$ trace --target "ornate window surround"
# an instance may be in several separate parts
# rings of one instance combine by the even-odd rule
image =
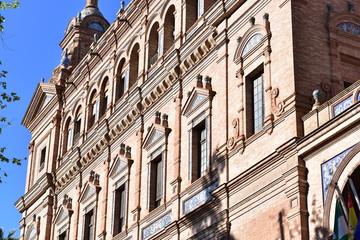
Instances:
[[[162,155],[162,161],[163,167],[162,165],[163,172],[162,176],[163,182],[162,191],[163,197],[161,201],[160,206],[164,204],[166,201],[167,170],[166,172],[167,166],[167,157],[168,141],[168,137],[171,131],[171,130],[167,125],[167,120],[160,125],[160,118],[155,118],[155,123],[150,126],[149,130],[144,139],[143,144],[143,149],[148,153],[147,158],[148,179],[147,194],[147,203],[146,205],[148,210],[150,211],[150,183],[151,165],[152,161],[159,157],[159,155]]]
[[[111,229],[111,233],[114,237],[114,230],[115,212],[114,214],[115,205],[114,207],[115,202],[115,198],[116,190],[121,187],[124,186],[126,196],[125,197],[125,218],[124,216],[125,227],[126,229],[126,225],[128,217],[128,209],[129,203],[128,199],[129,193],[129,181],[130,167],[133,161],[120,154],[117,154],[113,159],[114,159],[112,166],[110,167],[109,176],[111,183],[110,187],[111,185],[112,199],[113,197],[112,203],[113,203],[111,216],[112,214]]]
[[[192,135],[193,129],[201,122],[205,121],[206,140],[207,138],[206,147],[207,171],[208,173],[212,170],[211,157],[211,122],[212,100],[216,93],[211,89],[202,88],[202,86],[198,86],[193,88],[191,92],[190,92],[182,110],[182,115],[188,118],[187,126],[188,136],[188,143],[189,147],[188,152],[188,180],[193,182],[192,175],[192,153],[191,149]],[[207,177],[206,173],[203,177]],[[202,179],[201,177],[195,180]]]
[[[360,35],[353,34],[345,31],[338,26],[341,24],[346,23],[350,23],[356,25],[360,28],[360,16],[354,13],[350,12],[336,13],[338,12],[331,12],[330,15],[330,19],[328,23],[329,37],[330,58],[333,65],[335,69],[341,69],[342,61],[347,62],[348,57],[352,58],[358,56],[355,54],[360,52],[356,48],[357,44],[360,40]],[[343,83],[344,79],[340,74],[334,74],[331,80],[330,85],[326,82],[322,84],[322,89],[325,93],[327,98],[329,98],[340,92],[344,89]],[[343,42],[343,39],[352,40],[352,41]],[[349,43],[353,43],[352,45]],[[347,50],[351,49],[351,51]],[[334,57],[339,56],[341,57]]]

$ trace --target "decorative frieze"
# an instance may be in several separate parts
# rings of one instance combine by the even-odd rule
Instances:
[[[216,182],[205,189],[196,194],[192,197],[185,201],[184,200],[183,207],[183,213],[186,214],[190,212],[194,209],[208,201],[208,200],[212,198],[211,192],[219,185]]]
[[[343,112],[344,111],[348,108],[353,105],[352,97],[351,96],[347,98],[338,104],[333,107],[334,116],[336,116]]]
[[[322,164],[321,165],[322,178],[323,194],[323,201],[325,202],[329,187],[332,179],[338,167],[342,161],[346,156],[353,148],[354,147],[352,147],[348,149],[339,154]]]
[[[165,215],[152,223],[148,226],[143,229],[142,232],[142,239],[144,240],[148,239],[155,234],[159,232],[172,223],[172,212],[170,212]]]

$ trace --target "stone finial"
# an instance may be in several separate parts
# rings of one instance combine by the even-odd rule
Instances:
[[[89,182],[93,182],[95,177],[95,172],[93,171],[90,172]]]
[[[206,76],[205,79],[205,88],[209,90],[210,90],[212,86],[211,87],[212,78],[208,76]]]
[[[327,3],[327,9],[329,13],[332,12],[334,12],[334,9],[333,5],[329,3],[328,5]]]
[[[86,8],[91,7],[99,8],[98,7],[98,0],[87,0],[86,3]]]
[[[263,18],[264,21],[268,21],[269,19],[269,14],[268,13],[264,13]]]
[[[45,78],[42,78],[41,81],[43,84],[45,82]]]
[[[125,7],[125,1],[121,1],[120,6],[121,9],[123,10]]]
[[[167,114],[163,114],[162,117],[162,126],[164,127],[168,127],[168,115]]]
[[[255,17],[250,17],[249,22],[252,26],[253,25],[255,24]]]
[[[81,22],[82,20],[82,16],[81,12],[78,12],[78,16],[77,14],[76,20],[77,22]]]
[[[161,114],[158,110],[155,114],[155,124],[160,124],[161,122]]]
[[[95,33],[93,37],[94,38],[94,42],[97,43],[98,43],[98,42],[100,38],[99,34]]]
[[[355,11],[354,3],[352,2],[348,2],[348,8],[349,12],[351,12]]]
[[[202,75],[198,75],[197,78],[196,87],[201,88],[203,87],[203,81],[202,83],[203,77]]]
[[[70,63],[70,59],[68,57],[68,50],[67,47],[63,53],[62,52],[62,57],[60,62],[61,66],[63,69],[67,69],[69,67]]]
[[[95,174],[93,184],[97,186],[99,185],[100,175],[99,174]]]
[[[131,158],[131,147],[129,146],[126,147],[126,152],[125,157],[127,158]]]
[[[314,109],[318,108],[321,104],[319,100],[319,98],[321,94],[320,90],[314,90],[313,93],[313,97],[315,101],[315,102],[312,109],[314,110]]]
[[[120,155],[124,155],[125,153],[125,145],[123,142],[120,146]]]

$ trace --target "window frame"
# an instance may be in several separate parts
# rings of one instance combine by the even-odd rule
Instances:
[[[113,202],[112,233],[113,237],[120,233],[124,231],[126,226],[127,212],[127,206],[128,202],[127,200],[128,190],[127,181],[124,177],[118,181],[115,185],[115,189],[113,192]],[[119,219],[117,214],[121,215],[122,208],[123,210],[123,223],[122,225],[119,221],[118,223]],[[119,191],[123,192],[123,200],[121,196],[120,195],[120,199],[118,199],[118,193]],[[119,202],[118,206],[117,202]],[[117,211],[120,210],[120,212]]]
[[[264,75],[263,64],[259,66],[249,74],[245,78],[245,99],[246,131],[246,136],[249,137],[259,132],[263,129],[265,122],[265,96],[264,79]],[[255,115],[257,110],[255,104],[256,96],[254,92],[255,91],[254,86],[254,82],[261,78],[261,107],[257,108],[261,110],[261,124],[256,125],[256,119],[258,119]]]
[[[83,231],[83,235],[82,239],[85,240],[95,240],[95,234],[94,236],[95,230],[95,220],[96,222],[95,215],[95,209],[93,208],[89,209],[84,215],[84,221],[83,223],[84,227]],[[91,213],[91,215],[89,214]],[[88,221],[88,225],[87,223]],[[90,215],[90,218],[89,216]]]
[[[148,163],[148,198],[147,196],[148,202],[148,207],[149,211],[151,211],[159,207],[164,203],[165,185],[165,167],[166,163],[164,149],[160,147],[160,148],[153,152],[150,157],[150,161]],[[160,170],[161,168],[160,180],[161,188],[159,192],[158,186],[159,174],[158,169],[159,171],[158,165],[160,163],[161,163]],[[161,195],[160,199],[157,195]]]
[[[191,127],[189,131],[188,130],[189,140],[188,138],[189,146],[188,157],[189,161],[188,166],[188,179],[193,182],[200,178],[204,177],[209,172],[211,168],[210,153],[210,116],[203,112],[201,114],[192,119],[191,123]],[[199,135],[204,133],[205,137],[205,146],[202,143],[201,136],[199,140]],[[205,147],[205,157],[201,154],[203,145]],[[202,168],[205,164],[205,167],[202,171]],[[205,162],[203,162],[203,158],[205,158]],[[196,141],[196,143],[193,142]]]

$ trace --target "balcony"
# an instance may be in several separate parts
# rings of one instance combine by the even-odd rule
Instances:
[[[317,108],[313,110],[307,114],[302,118],[304,126],[304,134],[306,135],[329,122],[331,120],[339,117],[349,111],[346,110],[354,108],[360,101],[360,80],[359,80],[328,101],[322,104]]]

